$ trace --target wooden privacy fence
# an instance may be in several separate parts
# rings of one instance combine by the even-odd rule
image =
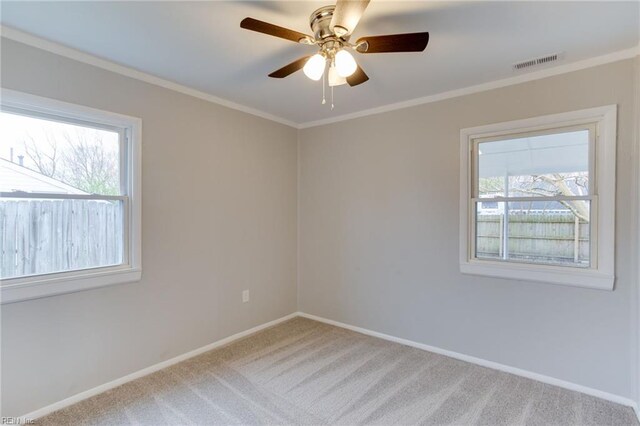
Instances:
[[[123,234],[122,207],[120,201],[84,200],[34,200],[0,199],[0,246],[1,250],[0,269],[0,277],[3,278],[120,264],[123,257]]]
[[[511,259],[533,259],[544,260],[552,263],[589,264],[589,224],[570,214],[545,214],[513,213],[508,216],[508,254]],[[503,225],[503,215],[477,215],[477,233],[476,251],[478,257],[502,257]]]
[[[119,201],[82,200],[35,200],[0,199],[0,278],[5,278],[119,264],[123,257],[123,230],[122,207]],[[554,215],[509,213],[508,242],[509,257],[513,259],[541,259],[554,263],[589,264],[589,225],[569,214],[558,214]],[[476,249],[478,257],[502,257],[503,215],[478,215]]]

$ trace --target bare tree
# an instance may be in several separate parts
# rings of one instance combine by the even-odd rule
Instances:
[[[46,143],[42,143],[45,141],[37,142],[29,133],[26,138],[22,141],[24,146],[25,152],[27,156],[34,164],[38,171],[42,174],[52,178],[56,178],[57,168],[59,159],[58,154],[58,143],[54,136],[50,134],[45,135]]]
[[[36,139],[30,135],[23,140],[26,155],[33,164],[31,168],[46,176],[62,181],[86,192],[107,195],[117,195],[119,191],[119,157],[117,153],[107,149],[100,132],[90,129],[74,128],[72,132],[54,133],[45,131],[43,139]]]
[[[98,133],[78,129],[72,137],[68,132],[63,134],[69,148],[63,153],[62,158],[68,182],[87,192],[109,195],[115,195],[119,193],[118,163],[118,156],[105,150],[102,136]]]
[[[526,193],[553,196],[578,196],[585,195],[588,190],[588,184],[586,178],[580,175],[572,176],[567,176],[557,173],[549,175],[544,175],[534,176],[534,184],[529,187],[524,186],[518,190]],[[581,200],[573,200],[569,201],[560,201],[560,203],[572,211],[574,215],[586,222],[589,222],[589,211],[585,202]],[[543,185],[536,185],[539,181]],[[572,187],[568,183],[573,183]]]
[[[552,196],[582,196],[588,194],[588,180],[586,176],[580,173],[554,173],[545,175],[519,176],[509,176],[510,193],[521,195],[538,195],[547,197]],[[585,222],[589,222],[590,218],[588,207],[586,202],[581,200],[563,200],[559,202],[573,213],[577,217]],[[504,178],[493,177],[491,178],[481,178],[479,184],[481,192],[485,193],[498,192],[496,193],[504,192]]]

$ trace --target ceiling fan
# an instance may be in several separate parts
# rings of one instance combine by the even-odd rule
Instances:
[[[347,83],[351,86],[356,86],[370,79],[356,62],[349,50],[364,54],[394,52],[423,52],[429,42],[429,32],[424,32],[361,37],[354,44],[349,41],[370,0],[337,0],[336,5],[320,7],[310,15],[310,26],[314,35],[312,36],[248,17],[242,20],[240,24],[242,28],[289,40],[295,42],[319,47],[319,52],[311,56],[305,56],[269,74],[273,78],[284,78],[302,68],[307,77],[317,81],[322,77],[328,64],[328,82],[331,87]]]

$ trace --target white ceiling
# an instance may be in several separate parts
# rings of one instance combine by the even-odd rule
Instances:
[[[308,80],[301,71],[283,80],[267,78],[267,74],[296,59],[313,51],[311,47],[240,29],[239,22],[248,16],[308,33],[308,16],[315,8],[331,3],[327,1],[160,2],[25,2],[1,1],[2,24],[201,91],[299,123],[320,120],[514,76],[511,66],[515,62],[559,51],[565,52],[563,64],[638,46],[640,5],[637,1],[623,2],[419,2],[379,1],[373,0],[353,36],[430,31],[430,42],[425,52],[365,55],[355,57],[372,79],[357,87],[339,86],[335,92],[336,109],[321,105],[321,83]]]

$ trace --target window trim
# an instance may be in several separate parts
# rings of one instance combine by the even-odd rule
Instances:
[[[0,104],[3,110],[11,111],[18,110],[31,113],[35,116],[61,118],[73,124],[100,125],[110,129],[125,129],[120,139],[121,147],[125,146],[121,160],[121,173],[127,172],[125,195],[117,196],[88,195],[67,197],[49,194],[19,194],[23,198],[57,198],[116,199],[126,202],[125,213],[123,254],[126,263],[113,266],[99,267],[4,279],[0,286],[0,303],[4,304],[79,291],[140,280],[142,272],[141,243],[141,143],[142,121],[138,118],[55,100],[3,88],[0,93]],[[0,197],[10,197],[12,193],[1,193]]]
[[[523,280],[606,290],[613,290],[615,278],[614,262],[615,236],[615,174],[617,105],[599,107],[462,129],[460,133],[460,183],[459,260],[461,273],[467,274]],[[515,134],[545,131],[566,127],[589,124],[596,124],[595,145],[590,155],[590,170],[595,170],[595,180],[591,185],[595,188],[595,192],[590,194],[592,215],[595,219],[592,225],[595,255],[589,268],[579,268],[551,265],[484,260],[474,258],[471,251],[474,245],[472,228],[473,202],[473,147],[476,140]]]

